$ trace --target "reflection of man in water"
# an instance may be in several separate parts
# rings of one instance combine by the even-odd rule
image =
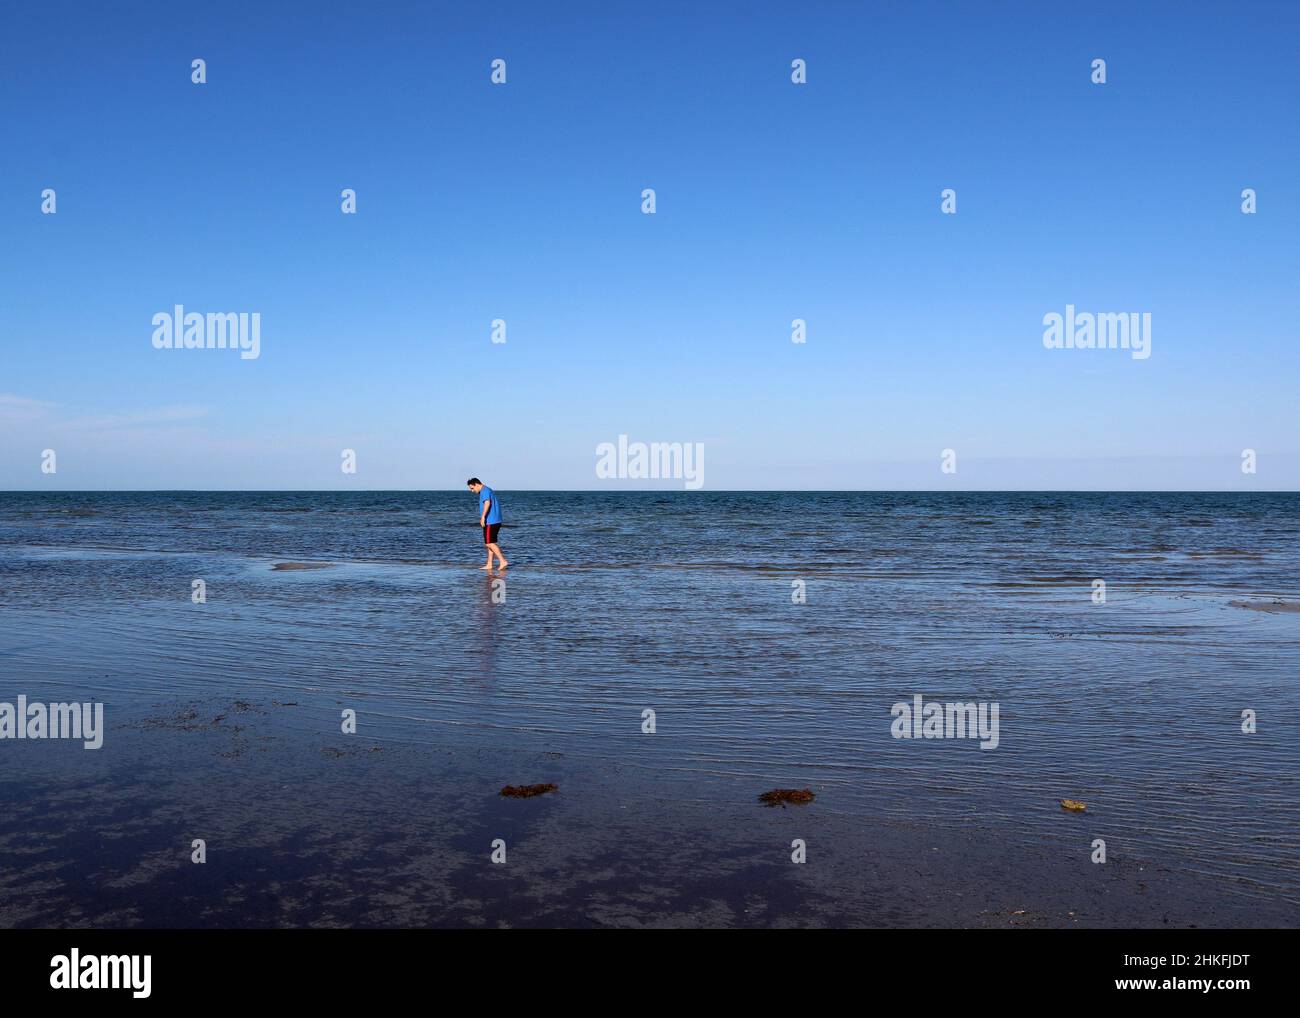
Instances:
[[[488,571],[492,569],[493,555],[499,560],[500,568],[505,569],[509,564],[502,554],[497,541],[502,519],[499,500],[491,488],[487,487],[476,477],[468,480],[467,485],[471,491],[479,495],[480,524],[484,534],[484,543],[487,549],[487,563],[481,568]]]

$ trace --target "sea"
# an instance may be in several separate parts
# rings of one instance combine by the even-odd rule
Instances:
[[[636,775],[705,806],[721,787],[747,800],[768,788],[815,789],[818,807],[852,823],[886,821],[1089,854],[1099,838],[1110,852],[1210,878],[1232,895],[1300,905],[1300,548],[1300,493],[539,492],[500,490],[506,572],[486,574],[476,496],[466,492],[0,492],[0,700],[103,702],[109,747],[118,723],[193,702],[287,703],[301,739],[337,739],[343,711],[376,746],[488,756],[496,752],[563,754],[569,768]],[[978,704],[997,725],[995,741],[948,729],[929,739],[905,717],[916,704]]]

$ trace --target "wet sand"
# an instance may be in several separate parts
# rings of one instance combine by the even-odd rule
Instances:
[[[1024,837],[1018,829],[926,822],[923,801],[912,823],[840,809],[833,792],[813,786],[818,798],[809,805],[767,809],[757,798],[767,787],[729,776],[677,775],[615,764],[598,767],[565,755],[431,742],[423,745],[381,743],[364,737],[303,725],[302,704],[253,698],[165,703],[110,724],[104,750],[91,752],[66,744],[28,744],[7,759],[0,792],[0,927],[551,927],[1137,927],[1154,928],[1295,926],[1294,906],[1238,896],[1227,882],[1165,859],[1155,863],[1112,842],[1105,865],[1089,862],[1095,823],[1087,814],[1067,814],[1046,791],[1043,808],[1059,812],[1060,838]],[[502,786],[555,783],[556,792],[523,799],[502,798]],[[191,862],[193,839],[206,841],[207,862]],[[793,840],[805,842],[807,863],[791,862]],[[504,865],[490,860],[496,838],[507,845]]]

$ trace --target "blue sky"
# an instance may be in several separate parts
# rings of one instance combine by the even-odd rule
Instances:
[[[1294,4],[1090,4],[1074,13],[1043,3],[386,4],[380,9],[310,4],[63,4],[15,5],[0,44],[0,131],[0,488],[447,488],[475,473],[501,489],[639,487],[595,477],[595,445],[618,440],[704,443],[706,488],[1300,488],[1297,194],[1300,7]],[[261,313],[262,356],[153,349],[151,316],[180,302],[190,311]],[[1151,312],[1153,353],[1044,349],[1042,317],[1069,304],[1095,312]],[[941,189],[957,190],[957,215],[940,214]],[[357,215],[340,213],[342,188],[357,190]],[[357,450],[357,474],[339,471],[341,449]],[[1258,191],[1258,214],[1240,212],[1244,187]],[[1258,474],[1239,470],[1244,448],[1258,450]],[[807,85],[790,82],[792,59],[807,60]],[[58,452],[57,474],[40,473],[42,449]],[[807,344],[790,342],[791,319],[807,321]],[[656,189],[657,213],[641,214],[641,189]],[[190,82],[193,58],[207,60],[207,84]],[[507,60],[507,84],[489,81],[494,58]],[[957,451],[957,474],[939,472],[944,448]],[[57,190],[57,214],[39,211],[45,187]],[[1107,83],[1091,83],[1092,59],[1107,60]],[[494,318],[507,321],[507,343],[489,342]]]

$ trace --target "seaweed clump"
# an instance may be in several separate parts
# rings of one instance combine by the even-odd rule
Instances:
[[[813,801],[815,796],[811,790],[779,789],[774,789],[759,795],[759,801],[770,807],[781,806],[783,807],[788,804],[803,805]]]
[[[558,790],[558,785],[551,783],[520,786],[514,786],[508,785],[502,788],[500,794],[505,797],[522,798],[537,796]]]

